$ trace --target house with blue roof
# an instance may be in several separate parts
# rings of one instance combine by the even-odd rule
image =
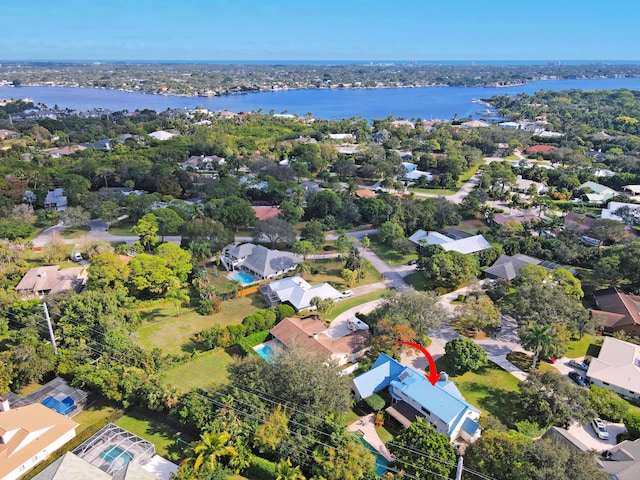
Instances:
[[[439,381],[433,386],[423,373],[405,366],[385,354],[381,354],[370,370],[352,380],[352,389],[356,400],[362,400],[377,392],[388,388],[393,404],[386,409],[386,413],[395,419],[404,426],[409,426],[419,418],[426,418],[438,432],[446,434],[453,441],[459,439],[469,442],[477,440],[480,435],[480,427],[478,421],[481,413],[479,409],[465,401],[460,392],[446,374],[441,375]]]

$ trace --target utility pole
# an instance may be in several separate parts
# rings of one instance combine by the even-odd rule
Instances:
[[[51,341],[55,355],[58,355],[58,352],[51,321],[46,303],[47,302],[43,302],[42,306],[44,311],[45,317],[47,323]]]
[[[463,465],[463,457],[461,454],[458,458],[458,462],[455,480],[460,480],[462,479]]]

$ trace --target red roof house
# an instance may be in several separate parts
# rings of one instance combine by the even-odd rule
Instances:
[[[553,151],[556,147],[549,145],[535,145],[528,147],[525,151],[525,153],[530,154],[540,153],[544,153]]]

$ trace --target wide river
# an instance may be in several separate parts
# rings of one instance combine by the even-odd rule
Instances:
[[[518,93],[534,93],[540,90],[614,90],[621,89],[640,90],[640,78],[615,78],[611,79],[579,79],[538,81],[518,86],[499,88],[473,87],[447,87],[311,90],[292,90],[234,95],[219,97],[192,97],[157,95],[102,89],[56,87],[0,87],[0,98],[9,99],[27,98],[46,105],[77,110],[89,110],[95,108],[104,108],[112,111],[152,109],[159,112],[171,108],[190,109],[201,106],[213,111],[222,110],[237,112],[261,111],[304,115],[310,112],[314,117],[332,119],[359,117],[371,120],[385,118],[391,115],[397,118],[450,119],[456,116],[463,118],[471,116],[479,118],[484,107],[470,100],[498,95],[514,95]]]

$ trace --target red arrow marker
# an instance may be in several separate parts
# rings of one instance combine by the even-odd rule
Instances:
[[[411,342],[398,341],[397,343],[407,345],[417,349],[423,353],[427,359],[429,367],[429,374],[425,374],[425,376],[430,382],[434,387],[442,374],[437,373],[435,362],[431,355],[424,346]]]

